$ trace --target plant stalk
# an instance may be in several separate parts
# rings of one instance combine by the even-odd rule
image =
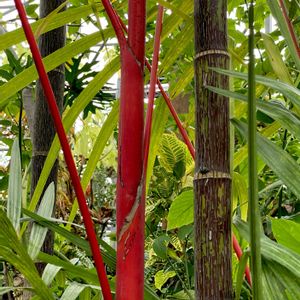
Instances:
[[[251,258],[253,288],[253,300],[262,300],[262,284],[261,279],[262,275],[261,266],[261,242],[260,244],[261,235],[260,216],[258,198],[257,164],[257,153],[256,130],[256,107],[255,84],[255,65],[254,46],[255,48],[254,39],[254,5],[252,0],[249,6],[249,55],[248,78],[248,124],[249,128],[248,147],[249,193],[249,204],[250,212],[249,216],[250,226],[250,236]]]

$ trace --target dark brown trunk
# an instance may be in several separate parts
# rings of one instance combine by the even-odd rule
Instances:
[[[39,81],[37,81],[36,94],[36,100],[34,116],[33,146],[32,167],[31,196],[33,194],[49,150],[55,134],[55,130],[51,115],[49,111],[46,99],[44,95],[43,89]],[[39,39],[39,47],[42,57],[44,57],[61,48],[65,45],[65,27],[61,27],[42,35]],[[64,83],[65,79],[64,72],[64,65],[60,65],[54,70],[48,73],[51,84],[53,88],[59,109],[62,112],[64,91]],[[40,16],[41,18],[46,16],[65,1],[63,0],[40,0]],[[42,251],[52,254],[54,241],[52,232],[48,232]],[[45,190],[51,182],[54,182],[56,187],[57,178],[58,162],[55,162],[44,189]],[[43,271],[44,266],[39,264],[38,266],[39,272]]]
[[[195,193],[195,299],[211,300],[218,299],[232,299],[231,258],[231,189],[229,143],[229,104],[227,98],[208,91],[204,86],[208,85],[228,89],[228,78],[212,71],[210,67],[228,68],[229,62],[229,57],[227,53],[227,23],[226,19],[227,7],[227,0],[195,0],[195,85],[196,107],[196,158],[194,187]]]

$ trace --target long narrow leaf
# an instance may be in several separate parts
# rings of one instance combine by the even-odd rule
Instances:
[[[37,295],[42,299],[49,300],[54,299],[51,293],[40,277],[35,267],[34,263],[28,254],[27,251],[18,238],[14,229],[10,221],[2,210],[0,210],[0,224],[1,228],[0,233],[0,256],[5,260],[12,265],[21,272],[31,285]]]
[[[281,93],[294,103],[295,105],[300,106],[300,90],[292,86],[278,80],[275,80],[264,76],[258,75],[256,75],[255,78],[258,83],[262,84],[271,88]],[[247,74],[239,72],[226,70],[225,69],[215,68],[211,68],[214,70],[219,73],[230,76],[238,78],[245,80],[248,80]]]
[[[297,48],[296,48],[289,30],[288,25],[284,17],[281,9],[277,0],[276,1],[272,0],[267,0],[270,9],[272,14],[275,18],[282,34],[287,45],[291,55],[298,69],[300,69],[300,62],[299,57],[297,52]]]
[[[10,173],[8,187],[7,213],[8,217],[12,223],[16,231],[18,232],[20,227],[20,221],[22,201],[22,181],[21,166],[20,151],[18,139],[16,138],[13,144],[12,149],[11,159],[10,166]]]
[[[282,181],[285,184],[292,190],[294,194],[300,197],[300,186],[298,180],[300,177],[300,167],[294,159],[286,152],[266,138],[257,133],[257,144],[258,152],[261,157],[264,161],[278,176]],[[247,128],[245,124],[239,120],[233,119],[232,122],[237,129],[247,138]]]
[[[40,225],[34,223],[32,227],[29,239],[28,250],[30,257],[34,260],[37,256],[44,242],[47,232],[48,229]],[[51,217],[54,205],[55,195],[55,187],[53,181],[48,187],[41,201],[40,205],[38,209],[37,214],[43,217],[47,218]]]
[[[300,119],[294,114],[278,102],[274,101],[264,101],[257,99],[257,108],[261,111],[273,118],[275,120],[279,121],[282,126],[287,129],[292,133],[300,140]],[[220,94],[231,98],[240,100],[244,102],[248,102],[247,96],[240,93],[230,91],[210,86],[207,86],[207,89]]]

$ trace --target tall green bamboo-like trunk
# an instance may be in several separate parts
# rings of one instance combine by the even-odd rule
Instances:
[[[49,150],[55,134],[55,130],[53,122],[43,90],[39,80],[37,81],[36,92],[36,100],[34,117],[33,144],[32,167],[31,196],[33,194]],[[61,48],[65,45],[65,27],[61,27],[44,34],[39,38],[39,47],[42,57],[44,57]],[[62,112],[64,91],[64,83],[65,79],[64,72],[64,65],[61,65],[48,73],[51,84],[52,85],[59,109]],[[40,0],[40,17],[43,18],[64,2],[64,0]],[[53,233],[48,232],[42,251],[52,254],[53,249]],[[56,162],[51,171],[44,189],[44,191],[53,180],[56,187],[57,177],[58,163]],[[43,270],[43,265],[37,265],[40,272]]]
[[[227,98],[208,91],[205,86],[211,86],[228,89],[228,78],[212,71],[209,67],[229,68],[229,57],[227,51],[227,0],[195,0],[194,16],[195,20],[195,85],[196,107],[196,154],[194,187],[195,195],[195,299],[211,300],[216,299],[232,299],[231,258],[231,203],[230,199],[231,189],[229,144],[229,102]]]

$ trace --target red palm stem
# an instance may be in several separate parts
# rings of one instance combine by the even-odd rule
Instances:
[[[48,77],[36,42],[31,28],[27,19],[25,10],[20,0],[15,0],[15,5],[18,11],[26,37],[30,47],[43,89],[46,96],[50,112],[53,118],[56,129],[63,151],[66,163],[68,167],[80,208],[94,260],[100,284],[102,288],[102,292],[105,300],[111,300],[112,298],[110,288],[100,250],[94,229],[93,224],[86,202],[83,190],[80,183],[80,179],[77,172],[75,164],[63,126],[52,88]]]

